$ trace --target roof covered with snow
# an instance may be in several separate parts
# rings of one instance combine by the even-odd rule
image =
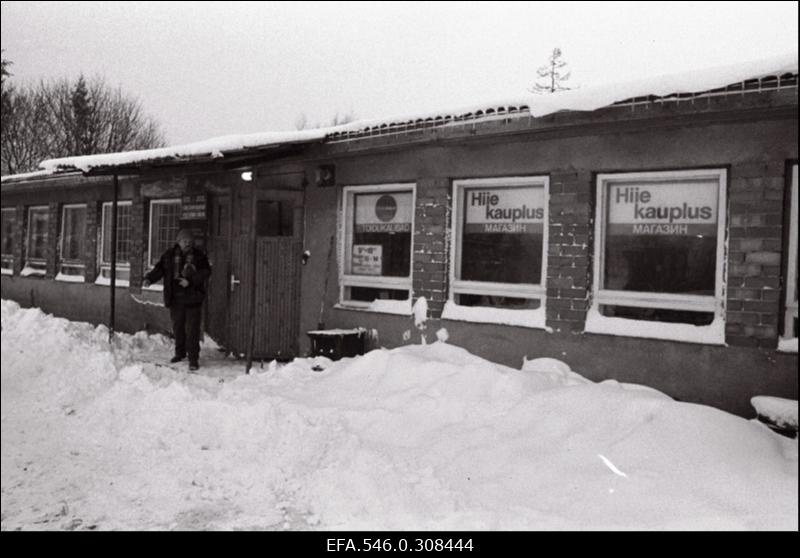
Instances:
[[[629,82],[598,86],[560,92],[548,95],[524,95],[472,105],[427,112],[358,121],[334,127],[297,131],[270,132],[242,135],[230,135],[182,145],[146,150],[45,160],[40,165],[45,174],[70,169],[86,171],[100,167],[116,167],[168,161],[177,162],[202,158],[222,158],[228,153],[268,148],[288,144],[307,143],[346,139],[376,130],[391,133],[393,129],[410,125],[445,126],[463,122],[521,115],[537,118],[563,111],[592,111],[639,98],[660,98],[702,93],[754,80],[793,75],[795,88],[799,54],[795,53],[725,66],[648,78]],[[29,173],[33,177],[41,174]]]

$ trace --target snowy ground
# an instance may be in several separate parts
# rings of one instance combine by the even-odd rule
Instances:
[[[160,336],[119,335],[113,348],[107,344],[107,329],[55,318],[2,301],[2,529],[206,529],[329,530],[786,529],[798,529],[798,442],[776,435],[762,425],[708,407],[676,402],[656,391],[611,381],[595,384],[569,372],[556,361],[534,361],[517,370],[493,364],[443,342],[374,351],[362,357],[329,363],[323,372],[313,372],[310,358],[244,375],[242,362],[226,360],[210,346],[202,350],[200,375],[188,375],[185,362],[174,369],[161,365],[171,355],[170,341]]]

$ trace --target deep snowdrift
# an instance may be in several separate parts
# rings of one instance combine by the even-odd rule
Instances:
[[[780,437],[761,425],[708,407],[675,402],[655,390],[613,382],[591,383],[551,359],[528,361],[521,371],[497,365],[443,342],[374,351],[362,357],[329,363],[323,372],[312,371],[313,359],[299,359],[285,366],[266,366],[245,377],[242,363],[225,359],[207,343],[202,352],[200,375],[187,375],[185,362],[174,368],[161,365],[171,355],[170,341],[160,336],[118,335],[113,348],[107,344],[107,329],[58,319],[2,301],[2,529],[798,529],[797,441]]]

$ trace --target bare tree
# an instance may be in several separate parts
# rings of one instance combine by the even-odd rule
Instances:
[[[537,81],[529,91],[533,93],[540,94],[551,93],[571,89],[563,84],[570,78],[571,71],[563,72],[567,63],[561,59],[562,53],[559,48],[554,48],[548,60],[547,64],[538,68],[537,75],[545,81]]]
[[[8,116],[4,111],[1,143],[2,174],[26,172],[35,169],[41,160],[49,158],[155,148],[164,145],[164,136],[157,122],[145,114],[139,100],[124,93],[121,88],[110,88],[101,77],[88,80],[81,76],[76,80],[63,79],[10,90]]]

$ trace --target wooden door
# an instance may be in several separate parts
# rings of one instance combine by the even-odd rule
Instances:
[[[242,219],[233,226],[230,254],[231,282],[232,286],[229,325],[229,336],[232,350],[239,355],[245,355],[252,344],[254,358],[273,358],[290,359],[298,354],[300,276],[302,256],[303,206],[303,193],[298,191],[255,189],[241,188],[236,198],[235,220],[237,212]]]
[[[208,234],[208,253],[212,271],[208,286],[208,295],[206,321],[206,331],[222,348],[229,348],[229,334],[228,329],[230,301],[230,289],[229,285],[230,271],[231,213],[231,197],[227,195],[210,197],[209,205]]]

